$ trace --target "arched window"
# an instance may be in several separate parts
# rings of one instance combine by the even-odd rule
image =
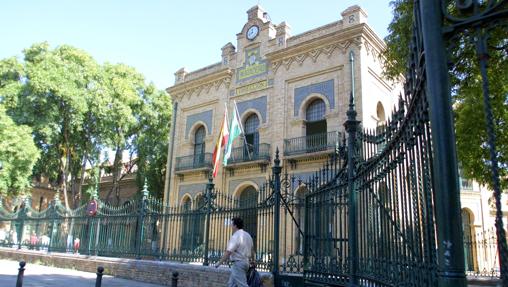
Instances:
[[[307,106],[306,111],[306,142],[307,152],[312,152],[321,150],[326,149],[327,141],[327,124],[325,116],[326,110],[326,106],[323,100],[319,99],[315,99]]]
[[[244,223],[244,230],[250,234],[253,239],[254,247],[256,247],[257,229],[257,204],[258,192],[253,186],[249,186],[243,190],[240,194],[239,199],[239,206],[241,210],[240,216]]]
[[[378,135],[384,133],[386,125],[386,120],[385,111],[383,106],[381,102],[377,103],[376,111],[377,119],[378,119],[377,124],[376,131]],[[382,151],[386,145],[385,141],[381,141],[377,146],[378,152]]]
[[[378,126],[385,125],[386,118],[385,113],[384,107],[383,106],[381,102],[379,102],[377,103],[376,112],[378,120]]]
[[[247,145],[244,151],[246,158],[258,155],[259,147],[259,135],[258,131],[259,125],[259,117],[254,113],[249,115],[245,121],[244,126],[245,137]]]
[[[201,126],[195,131],[194,138],[194,167],[195,167],[202,166],[200,165],[204,162],[205,144],[205,139],[206,131],[204,127],[205,126]]]
[[[473,216],[470,211],[466,209],[462,209],[461,212],[463,230],[464,242],[464,247],[465,263],[466,271],[475,271],[475,251],[474,233]]]

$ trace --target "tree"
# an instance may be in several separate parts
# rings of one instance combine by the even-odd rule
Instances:
[[[171,116],[172,109],[169,95],[163,91],[157,91],[153,85],[150,85],[147,90],[148,92],[144,94],[144,100],[145,104],[141,112],[141,128],[138,134],[135,142],[138,159],[138,164],[137,181],[139,186],[143,185],[145,179],[147,180],[148,190],[154,195],[159,198],[163,198],[163,192],[168,151]]]
[[[10,83],[18,88],[9,94],[9,98],[16,97],[15,105],[9,111],[15,121],[21,124],[29,125],[33,130],[33,136],[37,145],[41,150],[41,159],[36,163],[35,174],[44,174],[57,183],[64,196],[66,206],[69,207],[69,201],[67,192],[69,183],[73,178],[71,170],[74,161],[82,157],[78,152],[80,148],[87,144],[81,137],[85,116],[88,110],[87,101],[95,96],[96,88],[94,82],[99,79],[99,65],[84,51],[65,45],[50,50],[48,43],[41,43],[24,50],[24,60],[22,64],[10,63],[16,66],[23,65],[22,78],[14,79],[17,84]]]
[[[452,98],[454,110],[458,158],[464,175],[492,188],[492,177],[490,169],[491,164],[488,145],[482,93],[482,81],[480,76],[478,59],[473,42],[474,35],[467,33],[456,34],[448,43],[449,51],[449,61],[454,64],[450,70],[450,81],[452,89]],[[490,32],[489,45],[489,65],[488,72],[495,125],[494,129],[497,137],[497,147],[501,181],[502,188],[508,188],[508,62],[505,32],[502,25]],[[412,34],[413,12],[413,0],[397,0],[391,2],[394,17],[388,28],[389,34],[385,39],[387,47],[384,53],[385,60],[384,65],[386,76],[391,79],[397,79],[406,72],[409,52],[409,45]]]
[[[16,125],[12,119],[7,115],[4,107],[0,103],[0,195],[15,195],[23,193],[30,187],[31,183],[30,179],[33,167],[39,157],[39,151],[35,145],[31,136],[31,130],[28,126]]]
[[[131,67],[121,64],[109,64],[99,65],[92,57],[82,50],[64,44],[51,50],[47,43],[38,43],[23,51],[24,59],[9,58],[0,61],[0,103],[6,107],[7,113],[18,124],[31,126],[34,141],[41,151],[41,156],[34,168],[34,175],[46,175],[64,195],[66,207],[76,207],[82,199],[82,187],[87,177],[101,165],[100,154],[106,150],[113,150],[115,154],[112,168],[113,178],[113,187],[106,197],[107,201],[113,193],[119,202],[119,182],[125,174],[121,171],[123,167],[122,156],[124,152],[129,152],[132,163],[137,163],[138,152],[141,152],[142,170],[150,170],[153,175],[165,167],[166,152],[151,155],[168,144],[167,136],[170,119],[170,101],[166,92],[157,90],[152,84],[146,84],[143,76]],[[161,185],[159,177],[149,175],[150,187]]]
[[[113,111],[107,119],[108,132],[106,136],[109,148],[113,150],[115,155],[112,168],[113,184],[105,199],[110,200],[111,195],[115,195],[117,204],[119,201],[119,182],[129,171],[122,173],[122,152],[127,151],[129,155],[129,162],[128,169],[138,165],[138,186],[141,187],[146,176],[150,189],[154,191],[162,190],[164,170],[167,157],[169,126],[171,115],[171,101],[166,92],[157,90],[153,84],[146,84],[143,76],[130,67],[120,64],[115,65],[105,64],[104,71],[109,99],[108,108]]]
[[[114,65],[106,63],[103,68],[105,79],[104,86],[109,96],[107,104],[110,110],[105,120],[108,127],[108,131],[105,135],[108,147],[114,151],[114,158],[112,168],[113,183],[112,187],[106,196],[106,201],[110,200],[111,195],[114,195],[118,205],[120,197],[119,182],[128,171],[122,173],[123,163],[123,152],[127,151],[129,154],[130,169],[134,166],[134,159],[135,151],[133,143],[135,135],[139,132],[139,113],[143,103],[141,97],[145,87],[144,78],[131,67],[121,64]]]

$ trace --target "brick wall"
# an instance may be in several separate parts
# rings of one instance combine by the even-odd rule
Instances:
[[[178,287],[198,287],[202,286],[211,287],[221,287],[225,286],[229,276],[229,269],[225,268],[219,268],[207,267],[199,265],[183,264],[164,261],[156,261],[101,257],[91,257],[82,255],[78,255],[55,253],[46,253],[23,250],[17,250],[4,248],[0,248],[0,258],[18,261],[23,260],[27,262],[27,268],[29,268],[29,263],[38,264],[95,273],[99,265],[105,268],[104,274],[127,279],[170,286],[171,284],[172,273],[175,271],[179,272]],[[271,274],[267,273],[262,274],[265,287],[274,286],[271,282]]]

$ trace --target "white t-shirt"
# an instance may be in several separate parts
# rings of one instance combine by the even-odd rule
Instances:
[[[242,229],[238,229],[232,236],[228,243],[227,247],[227,251],[233,252],[230,257],[231,261],[248,261],[251,256],[253,245],[253,241],[250,235]]]

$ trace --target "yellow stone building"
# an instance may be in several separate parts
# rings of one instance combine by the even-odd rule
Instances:
[[[167,89],[174,102],[172,141],[169,152],[165,192],[165,202],[171,206],[193,205],[203,191],[211,166],[211,158],[220,127],[226,103],[230,115],[236,102],[245,132],[245,140],[240,139],[236,141],[231,160],[227,167],[221,169],[214,181],[216,188],[238,199],[254,194],[267,178],[275,150],[279,148],[283,165],[298,176],[304,176],[318,169],[333,150],[343,131],[351,88],[350,63],[350,51],[354,53],[355,86],[358,117],[364,127],[374,128],[385,120],[396,102],[400,89],[383,78],[380,53],[384,48],[384,44],[367,23],[367,13],[358,6],[353,6],[340,13],[337,21],[297,35],[292,35],[290,26],[285,22],[276,25],[270,21],[265,11],[259,5],[247,10],[247,22],[239,29],[236,46],[229,42],[221,48],[221,61],[190,73],[183,68],[175,72],[175,84]]]
[[[380,54],[386,45],[368,24],[367,13],[358,6],[352,6],[337,15],[339,20],[297,35],[292,35],[290,25],[285,22],[274,24],[261,7],[255,6],[247,11],[247,22],[238,30],[236,46],[229,42],[221,48],[220,61],[189,73],[183,67],[175,73],[175,84],[167,89],[173,100],[173,119],[164,194],[165,205],[193,208],[203,205],[203,194],[212,165],[212,156],[226,104],[230,117],[236,102],[245,132],[245,139],[236,140],[233,157],[227,167],[222,167],[214,181],[215,187],[235,199],[252,198],[268,178],[276,148],[280,149],[282,164],[289,172],[304,178],[318,169],[334,150],[343,133],[350,93],[352,89],[351,68],[355,70],[354,85],[358,117],[363,127],[373,129],[384,123],[389,117],[401,91],[401,84],[387,81],[382,75],[382,58]],[[473,182],[461,179],[461,198],[467,265],[469,270],[489,269],[495,266],[495,247],[481,247],[478,243],[494,226],[494,213],[490,203],[491,191]],[[292,242],[286,248],[293,249],[302,243]],[[291,191],[301,198],[303,188]],[[354,52],[354,68],[350,63],[350,52]],[[503,205],[507,207],[507,199],[503,198]]]

